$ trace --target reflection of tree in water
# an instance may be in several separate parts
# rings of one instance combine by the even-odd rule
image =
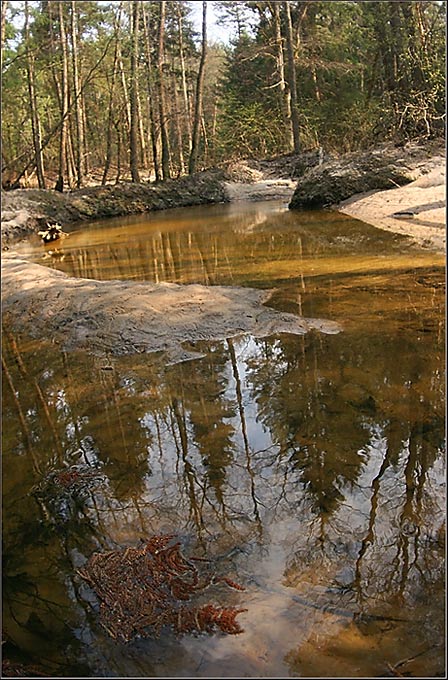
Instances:
[[[190,426],[189,433],[185,435],[185,445],[188,449],[188,442],[193,442],[199,453],[205,469],[206,486],[212,487],[219,506],[225,511],[226,468],[232,464],[234,446],[231,440],[235,430],[229,421],[234,415],[234,406],[225,395],[227,380],[225,373],[226,365],[226,358],[222,345],[215,345],[202,362],[186,362],[168,371],[167,380],[173,394],[179,395],[173,404],[178,422],[183,431],[187,429],[186,412]]]
[[[362,603],[365,598],[374,596],[377,600],[382,592],[389,598],[392,593],[397,606],[410,604],[430,587],[440,568],[441,546],[438,538],[437,525],[440,521],[443,500],[439,498],[432,488],[433,481],[428,477],[443,447],[443,425],[440,421],[437,427],[439,434],[434,442],[433,431],[422,431],[421,424],[396,423],[392,438],[391,427],[384,429],[387,443],[380,466],[371,484],[372,489],[367,529],[362,537],[355,564],[353,586],[358,595],[358,602]],[[389,519],[387,534],[379,528],[384,521],[384,513]],[[390,535],[391,526],[395,529],[393,542]],[[380,565],[372,572],[371,562]],[[391,493],[391,478],[393,484]]]
[[[281,337],[274,343],[258,340],[256,353],[248,362],[247,381],[257,402],[259,416],[280,446],[279,458],[283,461],[285,475],[295,472],[304,494],[296,493],[301,509],[309,508],[314,519],[295,541],[285,572],[286,583],[298,587],[305,578],[336,590],[348,607],[369,607],[383,599],[383,606],[410,604],[427,592],[440,570],[440,545],[431,531],[440,521],[442,499],[429,476],[444,447],[444,399],[439,359],[434,349],[434,337],[425,338],[428,352],[411,336],[390,338],[370,333],[347,338],[344,334],[330,338],[309,335],[301,338]]]
[[[313,334],[243,342],[235,340],[207,347],[204,359],[165,368],[146,357],[123,359],[108,371],[105,360],[81,361],[40,348],[29,362],[18,342],[7,341],[5,357],[4,415],[8,420],[7,496],[12,499],[15,485],[26,493],[43,475],[67,462],[98,466],[108,479],[108,488],[90,496],[83,512],[69,528],[72,544],[85,556],[102,536],[106,544],[116,540],[114,532],[129,523],[127,538],[167,522],[189,532],[207,549],[206,540],[213,534],[216,554],[226,549],[263,535],[265,518],[283,520],[291,526],[291,551],[285,575],[289,584],[299,588],[306,568],[327,587],[336,588],[347,606],[367,608],[380,591],[388,602],[394,593],[403,602],[416,599],[438,580],[441,553],[437,537],[429,530],[439,522],[433,468],[443,446],[443,390],[440,366],[431,334],[424,334],[418,345],[408,336],[394,337],[371,334],[324,336]],[[28,503],[23,506],[23,519],[34,512]],[[298,510],[299,532],[289,515]],[[54,554],[63,550],[53,543]],[[69,571],[69,561],[60,570]]]
[[[351,409],[341,399],[338,389],[343,383],[344,379],[339,367],[329,365],[327,339],[310,334],[300,338],[282,337],[272,344],[259,343],[259,352],[249,360],[247,380],[251,387],[253,397],[257,404],[259,417],[270,430],[273,441],[280,442],[282,459],[289,470],[296,473],[305,490],[305,494],[313,500],[316,514],[332,514],[344,499],[344,495],[341,491],[345,483],[355,483],[364,461],[358,452],[368,442],[369,432],[366,426],[366,408],[363,403]]]

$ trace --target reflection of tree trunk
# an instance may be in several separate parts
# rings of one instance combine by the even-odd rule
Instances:
[[[2,364],[2,368],[14,402],[18,415],[26,448],[32,457],[34,470],[40,474],[40,469],[31,446],[31,437],[24,414],[22,410],[12,378],[5,361],[3,353],[1,358]]]
[[[62,464],[63,450],[61,441],[54,424],[53,419],[50,413],[47,402],[41,388],[38,383],[36,378],[31,378],[21,356],[20,351],[15,339],[12,335],[8,334],[9,335],[8,339],[20,370],[27,384],[34,384],[38,398],[50,429],[53,435],[54,440],[58,455],[58,462]]]
[[[251,468],[250,450],[247,432],[242,393],[241,384],[233,341],[228,338],[227,344],[231,360],[232,368],[236,386],[236,394],[239,414],[246,458],[246,468],[248,472],[250,482],[251,496],[253,501],[254,511],[254,516],[257,522],[260,537],[262,534],[262,525],[258,507],[258,503],[255,491],[255,476]]]
[[[188,440],[185,422],[183,415],[181,412],[179,402],[177,398],[172,399],[172,408],[178,428],[181,444],[182,459],[184,463],[184,468],[189,490],[188,494],[190,502],[190,510],[194,517],[195,524],[199,529],[203,529],[204,524],[199,504],[196,497],[195,486],[195,477],[191,463],[188,460]]]
[[[388,447],[379,470],[376,476],[371,483],[372,493],[370,501],[370,508],[367,532],[362,540],[360,549],[356,560],[355,569],[354,588],[358,594],[358,604],[362,605],[363,595],[362,576],[361,571],[362,561],[369,547],[374,542],[374,529],[376,520],[379,498],[380,484],[383,477],[390,464],[390,450]]]

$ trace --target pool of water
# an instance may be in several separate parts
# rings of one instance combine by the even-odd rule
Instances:
[[[332,212],[293,213],[277,202],[174,210],[143,217],[111,220],[75,228],[56,248],[31,240],[20,247],[26,257],[76,276],[261,287],[275,290],[270,305],[289,312],[335,320],[344,328],[340,334],[275,335],[261,339],[247,335],[221,342],[196,344],[203,358],[167,366],[163,354],[104,358],[58,350],[50,339],[37,342],[3,326],[3,654],[10,660],[52,676],[137,677],[308,677],[443,676],[445,668],[445,415],[444,257],[412,249],[407,240]],[[175,533],[186,554],[207,558],[218,576],[238,581],[246,590],[233,590],[218,583],[197,596],[203,601],[247,610],[237,615],[244,632],[176,635],[168,626],[159,637],[138,637],[127,644],[116,642],[100,624],[97,599],[78,571],[94,552],[136,546],[141,540],[160,533]],[[90,473],[84,487],[54,483],[61,472]]]

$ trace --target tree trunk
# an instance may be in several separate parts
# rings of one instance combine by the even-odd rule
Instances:
[[[175,123],[178,148],[179,170],[179,174],[185,174],[185,166],[183,150],[183,138],[181,122],[181,115],[180,117],[177,89],[176,75],[173,68],[172,75],[172,88],[173,94],[174,116]]]
[[[143,164],[143,168],[147,169],[149,165],[148,153],[145,134],[145,130],[143,122],[142,109],[141,103],[140,92],[137,84],[137,108],[139,131],[139,143],[141,151],[141,163]]]
[[[202,47],[197,82],[194,118],[192,138],[192,145],[189,163],[189,174],[196,173],[199,150],[202,109],[203,89],[205,66],[207,47],[207,2],[203,0],[202,25]]]
[[[123,92],[125,106],[126,122],[128,133],[130,129],[131,110],[129,94],[127,85],[122,56],[120,45],[118,45],[118,63],[120,74]]]
[[[170,156],[169,139],[167,131],[165,96],[164,77],[163,69],[164,61],[164,45],[165,23],[165,0],[161,0],[160,5],[160,12],[158,38],[158,79],[159,101],[159,109],[162,147],[162,167],[163,179],[170,179]]]
[[[61,94],[61,118],[62,122],[61,126],[59,152],[59,163],[58,178],[56,186],[57,190],[63,191],[64,185],[64,177],[68,170],[67,161],[68,114],[68,62],[66,38],[65,24],[63,14],[63,4],[62,0],[58,0],[58,16],[60,35],[60,45],[62,57],[62,71]]]
[[[119,26],[122,8],[121,2],[114,22],[115,44],[114,53],[111,82],[109,95],[108,118],[106,136],[106,156],[101,185],[106,185],[108,172],[111,164],[112,148],[112,130],[113,122],[114,104],[115,86],[117,74],[118,51],[119,37]]]
[[[291,95],[289,90],[286,86],[285,74],[284,53],[283,39],[281,31],[280,6],[276,1],[271,4],[271,11],[273,15],[276,45],[277,55],[276,53],[277,73],[279,82],[280,94],[280,102],[285,128],[288,132],[286,137],[289,150],[293,149],[293,136],[290,124],[291,116]]]
[[[145,40],[146,54],[146,64],[148,96],[147,99],[150,124],[150,132],[155,178],[156,182],[162,180],[158,158],[158,135],[156,126],[154,106],[154,93],[152,72],[151,63],[151,56],[149,34],[148,29],[146,12],[144,10],[143,15],[143,23]]]
[[[178,19],[179,51],[181,71],[182,89],[185,118],[188,135],[188,151],[191,152],[191,139],[192,135],[191,124],[191,119],[189,102],[186,75],[183,41],[183,30],[181,9],[179,4],[177,5]]]
[[[29,38],[29,12],[28,1],[25,1],[25,22],[24,26],[25,38],[28,53],[27,60],[27,73],[29,100],[32,126],[33,143],[38,182],[39,188],[46,188],[44,173],[43,156],[41,148],[42,144],[41,133],[41,129],[36,96],[34,73],[34,57],[30,49]]]
[[[6,0],[0,0],[1,6],[1,29],[0,46],[1,60],[0,58],[1,66],[3,63],[3,50],[5,41],[6,25],[6,18],[7,4]]]
[[[133,182],[140,182],[139,169],[139,133],[138,110],[138,99],[137,82],[138,76],[137,72],[138,64],[138,31],[139,3],[137,0],[133,0],[132,7],[132,37],[131,60],[131,76],[130,99],[130,161],[131,177]]]
[[[300,149],[300,139],[299,141],[300,132],[298,108],[296,73],[294,57],[293,37],[292,24],[289,0],[283,2],[286,22],[286,40],[288,67],[288,82],[291,99],[291,124],[293,139],[294,152],[298,153]]]
[[[71,31],[72,53],[72,60],[73,78],[76,131],[75,157],[76,173],[76,184],[79,189],[82,186],[84,178],[84,161],[83,156],[85,145],[84,118],[82,108],[83,103],[80,94],[81,89],[79,72],[78,47],[78,33],[76,4],[75,0],[71,0]]]
[[[118,184],[120,180],[121,176],[121,122],[120,117],[115,121],[115,125],[117,140],[117,168],[115,180],[115,183]]]

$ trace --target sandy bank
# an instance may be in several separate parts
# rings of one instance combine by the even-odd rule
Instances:
[[[3,256],[2,297],[4,318],[15,330],[29,333],[34,337],[51,337],[54,343],[65,349],[81,349],[100,354],[120,355],[129,353],[162,351],[166,353],[168,362],[182,361],[200,356],[191,345],[202,340],[222,340],[247,333],[259,338],[283,332],[301,335],[313,329],[326,333],[338,333],[341,327],[334,322],[317,319],[308,319],[270,309],[263,304],[269,299],[271,292],[245,288],[216,286],[138,283],[131,281],[100,281],[70,278],[61,272],[26,261],[11,252]],[[185,341],[191,344],[188,349],[181,346]]]
[[[382,229],[409,236],[421,247],[438,251],[444,251],[446,247],[446,168],[445,157],[435,156],[429,160],[427,166],[416,180],[404,186],[389,190],[369,192],[356,195],[335,206],[339,211]],[[397,213],[409,213],[407,215],[393,217]]]

